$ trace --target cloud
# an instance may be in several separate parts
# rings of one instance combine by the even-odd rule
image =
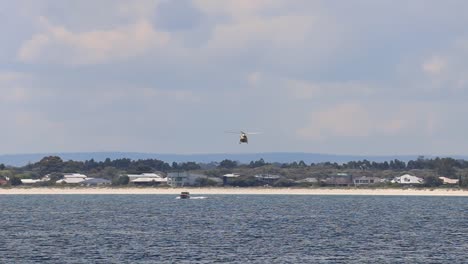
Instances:
[[[176,31],[183,30],[188,30],[196,28],[199,24],[203,17],[200,10],[189,0],[178,0],[176,1],[169,1],[160,3],[156,9],[154,21],[156,27],[161,28],[165,30],[172,30]]]
[[[434,56],[436,57],[433,57],[429,60],[423,63],[422,68],[425,73],[432,75],[438,75],[442,73],[447,67],[447,61],[445,58]]]
[[[287,88],[290,95],[291,96],[296,99],[303,100],[315,99],[319,100],[328,97],[332,97],[336,98],[339,97],[343,98],[358,97],[367,97],[379,91],[379,87],[356,81],[336,82],[315,82],[300,80],[289,79],[285,81],[285,87]]]
[[[371,127],[371,121],[367,111],[364,107],[356,103],[350,103],[346,104],[343,104],[311,114],[309,120],[309,125],[298,130],[297,133],[301,138],[312,140],[322,140],[331,137],[363,137],[369,135]]]
[[[223,1],[211,0],[194,0],[193,3],[201,10],[206,14],[225,15],[229,16],[230,18],[238,20],[258,15],[258,13],[269,9],[280,8],[285,6],[286,1],[282,0],[258,0],[254,1],[246,0],[227,0]]]
[[[0,102],[4,104],[20,103],[24,103],[28,101],[31,97],[31,93],[27,90],[25,86],[30,80],[30,76],[26,74],[18,72],[0,72],[0,90],[1,94],[0,98]]]
[[[163,47],[170,41],[170,34],[163,32],[156,32],[150,23],[145,21],[140,21],[133,24],[121,27],[115,28],[111,30],[80,32],[72,32],[62,26],[51,25],[46,18],[42,17],[40,20],[44,27],[43,32],[34,35],[19,48],[18,57],[22,62],[39,62],[43,61],[47,62],[63,64],[88,64],[105,63],[115,60],[124,59],[145,54],[148,50]]]
[[[389,1],[362,0],[350,2],[325,1],[249,0],[141,0],[137,1],[103,0],[98,2],[41,0],[8,2],[5,10],[9,10],[1,44],[0,109],[14,130],[41,131],[40,142],[29,141],[31,149],[48,151],[48,147],[75,150],[115,149],[122,150],[177,152],[271,151],[291,151],[360,152],[365,148],[372,152],[431,150],[432,142],[445,142],[437,148],[462,152],[468,146],[461,144],[468,128],[459,118],[468,114],[464,105],[468,95],[468,32],[465,26],[468,19],[464,12],[468,4],[418,0],[402,6]],[[267,131],[247,149],[234,149],[214,132],[210,136],[215,143],[197,140],[210,131],[223,131],[234,126]],[[22,142],[5,140],[12,152]]]
[[[445,110],[437,105],[426,103],[403,103],[392,107],[391,105],[381,105],[357,103],[347,103],[339,104],[317,111],[312,112],[309,116],[308,125],[302,128],[297,130],[297,135],[303,139],[315,141],[326,141],[332,138],[352,138],[398,136],[405,136],[409,135],[414,136],[428,136],[433,135],[442,129],[440,112]]]

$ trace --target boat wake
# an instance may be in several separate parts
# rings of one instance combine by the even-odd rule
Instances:
[[[198,199],[206,199],[209,197],[199,196],[194,196],[196,197],[191,196],[190,198],[186,198],[176,197],[176,199],[191,199],[189,200]]]

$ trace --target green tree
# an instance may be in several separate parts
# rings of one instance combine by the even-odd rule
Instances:
[[[224,168],[233,168],[237,167],[237,162],[235,161],[230,160],[226,159],[222,161],[221,161],[219,165],[219,167]]]
[[[260,159],[260,160],[253,162],[255,161],[251,161],[249,165],[250,168],[254,168],[261,167],[267,165],[267,162],[266,164],[263,158]]]
[[[194,162],[186,162],[178,165],[178,169],[184,170],[186,171],[193,170],[197,170],[201,168],[200,165]]]
[[[47,156],[42,159],[38,162],[32,166],[39,167],[39,171],[41,175],[45,175],[54,172],[62,172],[63,170],[64,164],[61,158],[57,156]]]
[[[195,180],[195,184],[198,186],[216,186],[218,184],[217,182],[213,180],[208,178],[200,177]]]
[[[276,187],[290,187],[295,185],[295,182],[289,179],[282,178],[273,183],[273,186]]]
[[[7,167],[3,164],[4,163],[0,164],[0,170],[3,170]]]
[[[426,178],[425,176],[424,183],[425,181],[424,185],[428,187],[437,187],[443,184],[443,181],[437,177],[435,176],[427,176]]]
[[[116,178],[112,181],[112,185],[128,185],[129,181],[129,177],[126,175],[122,175],[124,176],[120,176]]]
[[[438,174],[442,176],[451,177],[455,176],[456,172],[455,168],[457,165],[457,161],[451,158],[441,158],[443,159],[436,158],[434,161],[435,168]]]
[[[15,176],[14,176],[10,178],[10,184],[13,186],[17,186],[22,184],[22,183],[21,179]]]

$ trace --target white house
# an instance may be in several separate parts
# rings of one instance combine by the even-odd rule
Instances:
[[[227,174],[224,174],[223,177],[230,178],[236,178],[240,176],[240,174],[236,173],[231,173]]]
[[[39,179],[21,179],[21,182],[24,184],[33,184],[41,182],[49,181],[50,179],[49,175],[44,176],[43,178]]]
[[[128,174],[129,180],[130,183],[139,184],[144,184],[163,183],[167,183],[167,178],[165,178],[158,174],[154,173],[144,173],[140,174]]]
[[[24,184],[34,184],[39,182],[43,182],[42,181],[41,179],[21,179],[21,182]]]
[[[206,178],[209,179],[214,180],[218,180],[215,178],[211,178],[203,174],[192,173],[188,172],[171,172],[173,173],[168,173],[167,178],[167,184],[173,187],[181,187],[185,186],[196,185],[198,179]]]
[[[407,174],[394,178],[391,182],[393,183],[406,184],[423,184],[424,182],[425,181],[421,178]]]
[[[85,186],[91,186],[106,185],[110,185],[111,183],[111,181],[106,179],[98,178],[87,178],[87,179],[81,182],[80,181],[80,185]]]
[[[458,184],[459,182],[459,180],[457,179],[453,179],[445,177],[439,177],[439,179],[443,181],[443,184]]]
[[[308,183],[312,184],[314,183],[318,183],[318,179],[313,177],[310,177],[303,179],[295,181],[298,183]]]
[[[88,178],[86,175],[77,173],[72,173],[74,174],[66,174],[63,179],[57,181],[55,182],[61,184],[59,183],[75,184],[80,183],[86,180],[92,179],[93,178]]]
[[[371,185],[376,184],[382,182],[380,178],[376,177],[361,176],[363,177],[359,177],[353,178],[354,185],[356,186]]]

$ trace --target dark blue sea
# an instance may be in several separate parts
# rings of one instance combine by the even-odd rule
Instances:
[[[207,199],[179,200],[173,195],[2,195],[0,199],[0,263],[452,263],[468,263],[468,197],[440,197],[344,196],[232,195],[208,195]]]

